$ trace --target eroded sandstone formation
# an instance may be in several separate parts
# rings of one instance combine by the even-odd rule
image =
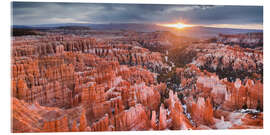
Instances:
[[[128,36],[119,38],[119,40],[107,40],[84,36],[53,34],[42,36],[32,36],[14,37],[12,44],[12,71],[11,75],[12,87],[12,132],[65,132],[106,131],[151,130],[230,129],[255,128],[263,128],[263,50],[216,44],[195,44],[186,48],[187,52],[196,52],[192,62],[180,68],[169,65],[168,52],[153,52],[153,48],[167,48],[166,44],[180,44],[177,36],[173,36],[168,33],[164,35],[158,32],[154,33],[140,34],[131,32]],[[167,82],[158,80],[159,74],[173,74],[178,81]]]

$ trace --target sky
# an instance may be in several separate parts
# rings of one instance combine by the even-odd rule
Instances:
[[[140,23],[163,24],[170,24],[178,22],[200,26],[202,26],[232,28],[263,29],[263,6],[225,6],[217,5],[219,6],[207,5],[163,5],[157,4],[126,4],[82,3],[60,3],[38,2],[12,2],[12,15],[13,25],[30,25],[47,24],[70,23],[91,23],[95,24],[120,23]]]

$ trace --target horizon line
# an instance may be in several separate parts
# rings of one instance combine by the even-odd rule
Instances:
[[[44,25],[55,25],[72,24],[83,24],[88,25],[86,24],[92,25],[90,24],[97,25],[101,25],[118,24],[140,24],[155,25],[159,25],[155,23],[145,23],[129,22],[117,23],[113,22],[109,23],[80,23],[72,22],[68,22],[66,23],[55,23],[39,24],[11,24],[11,27],[16,26],[20,26],[37,27],[60,27],[58,26],[41,26]],[[237,27],[239,28],[235,27],[225,27],[215,26],[218,25],[236,25],[234,24],[209,24],[209,26],[206,25],[208,24],[204,24],[200,25],[194,25],[189,28],[196,27],[213,28],[220,28],[231,29],[235,29],[252,30],[263,30],[263,26],[262,24],[262,28],[251,28]],[[214,26],[211,26],[212,25]]]

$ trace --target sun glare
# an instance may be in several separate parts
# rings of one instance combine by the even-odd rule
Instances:
[[[188,27],[192,27],[194,25],[190,25],[182,23],[178,22],[180,23],[172,24],[159,24],[162,26],[175,28],[180,29]]]

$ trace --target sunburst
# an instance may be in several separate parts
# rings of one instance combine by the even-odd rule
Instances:
[[[180,23],[170,24],[158,24],[161,26],[170,27],[174,28],[181,29],[188,27],[192,27],[193,25],[186,24],[182,23],[178,22]]]

